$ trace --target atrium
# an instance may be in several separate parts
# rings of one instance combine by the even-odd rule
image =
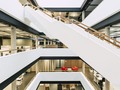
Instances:
[[[120,90],[120,71],[118,70],[120,67],[120,5],[120,1],[118,0],[115,1],[111,0],[11,0],[2,0],[0,4],[0,66],[0,90]]]

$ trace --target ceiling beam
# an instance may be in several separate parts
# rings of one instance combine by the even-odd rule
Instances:
[[[100,22],[93,26],[91,27],[98,30],[103,28],[107,26],[110,26],[116,24],[120,22],[120,12],[119,12],[115,14]]]
[[[81,10],[81,8],[44,8],[50,11],[57,12],[80,12]]]
[[[91,3],[93,0],[85,0],[82,5],[81,7],[81,11],[85,11]]]
[[[15,26],[15,27],[27,32],[37,35],[45,35],[41,32],[38,32],[38,31],[34,29],[29,26],[28,26],[25,24],[12,17],[5,13],[1,11],[0,12],[0,22],[3,22],[13,26]]]

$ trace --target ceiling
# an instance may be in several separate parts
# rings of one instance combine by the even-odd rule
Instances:
[[[87,17],[100,3],[104,0],[82,0],[80,4],[78,4],[75,6],[74,7],[75,3],[76,2],[72,3],[71,3],[73,0],[66,1],[62,0],[53,0],[55,1],[51,0],[53,1],[49,0],[27,0],[31,3],[35,2],[34,3],[34,6],[37,1],[37,5],[39,5],[41,7],[48,8],[46,9],[53,8],[54,8],[52,12],[53,12],[55,16],[57,16],[61,15],[66,17],[73,18],[79,21],[83,21],[81,20],[82,16],[82,11],[85,11],[85,17]],[[120,23],[113,25],[110,27],[110,36],[116,38],[120,37]],[[58,8],[67,8],[71,9],[71,12],[66,11],[62,12],[59,12],[60,9]],[[84,8],[80,10],[78,11],[80,12],[76,11],[78,12],[73,11],[76,9],[74,8]],[[26,3],[28,1],[26,0],[18,0],[22,3]],[[81,1],[79,0],[75,1],[77,2]],[[86,3],[85,5],[85,1],[87,1]],[[58,11],[55,10],[59,9],[58,10]],[[69,1],[69,6],[68,4]],[[66,10],[68,9],[63,9]],[[61,3],[62,1],[62,5]],[[71,8],[70,6],[71,4]],[[57,3],[58,2],[60,3]]]
[[[9,24],[0,23],[0,37],[3,37],[10,38],[11,34],[11,30],[12,26],[7,25]],[[33,34],[23,31],[17,28],[16,29],[16,34],[17,38],[33,38],[35,36]]]
[[[53,1],[49,0],[37,0],[35,1],[39,4],[38,5],[44,8],[80,8],[84,2],[85,1],[87,0],[51,0]]]

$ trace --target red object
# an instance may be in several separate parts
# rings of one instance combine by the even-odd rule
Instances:
[[[77,66],[73,66],[71,69],[74,71],[78,71],[78,67]]]
[[[62,67],[61,68],[62,71],[67,71],[68,69],[68,68],[64,66]]]

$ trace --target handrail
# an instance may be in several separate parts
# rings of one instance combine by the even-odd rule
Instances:
[[[29,50],[34,49],[36,48],[32,47],[32,48],[28,48],[18,49],[14,49],[4,50],[0,50],[0,54],[2,54],[0,56],[2,56],[4,52],[10,52],[8,53],[12,54],[12,51],[22,50],[15,53],[17,53],[25,51],[27,49],[31,49]]]
[[[94,35],[102,40],[104,40],[118,47],[119,49],[120,47],[120,42],[116,40],[113,38],[109,37],[109,36],[104,34],[104,33],[99,32],[96,30],[82,23],[75,20],[74,21],[78,23],[76,24],[77,23],[73,23],[80,27],[84,29],[88,32]],[[84,26],[87,28],[82,27]],[[91,33],[91,31],[92,31],[92,32]],[[82,25],[83,25],[83,26],[82,26]]]
[[[96,30],[78,21],[74,19],[70,19],[65,17],[59,16],[62,22],[63,21],[66,22],[64,21],[69,21],[69,24],[72,23],[82,28],[87,32],[101,39],[102,40],[104,40],[110,43],[119,48],[120,48],[120,42],[116,40],[113,38],[109,37],[109,36],[104,34],[104,33],[99,32]],[[56,19],[56,16],[55,18],[54,13],[48,10],[41,7],[37,7],[31,4],[27,4],[23,6],[30,6],[34,9],[37,10],[38,9],[44,12],[44,13],[52,18]],[[50,12],[51,12],[52,16],[47,13],[48,12]],[[47,11],[47,12],[46,12],[46,11]]]
[[[0,51],[0,53],[11,51],[15,51],[19,49],[10,49],[8,50],[4,50]]]

